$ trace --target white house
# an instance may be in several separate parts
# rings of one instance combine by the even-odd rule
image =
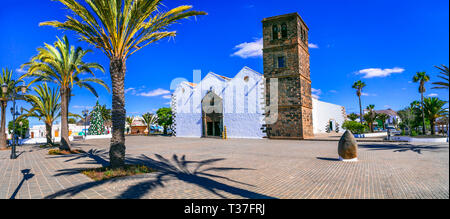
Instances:
[[[205,137],[219,137],[226,133],[228,138],[253,138],[260,139],[266,136],[263,127],[265,123],[265,81],[263,75],[245,66],[234,78],[228,78],[211,72],[202,80],[197,84],[186,82],[180,83],[174,92],[172,98],[172,108],[175,117],[174,122],[174,130],[177,137],[192,137],[196,138]],[[336,130],[336,124],[341,132],[344,130],[340,127],[346,118],[344,107],[320,101],[317,99],[313,98],[313,124],[315,133],[323,133],[327,131],[327,124],[332,130]]]

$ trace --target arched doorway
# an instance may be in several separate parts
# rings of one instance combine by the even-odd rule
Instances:
[[[203,137],[221,137],[223,130],[223,99],[221,98],[212,91],[209,91],[205,96],[202,101],[202,117]]]

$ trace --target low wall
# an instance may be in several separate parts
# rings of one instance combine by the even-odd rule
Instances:
[[[382,132],[378,133],[374,133],[358,134],[354,134],[355,138],[367,138],[380,137],[384,137],[388,136],[387,132]]]
[[[445,143],[447,142],[447,138],[417,138],[406,136],[394,136],[390,138],[395,141],[400,141],[417,142],[435,143]]]

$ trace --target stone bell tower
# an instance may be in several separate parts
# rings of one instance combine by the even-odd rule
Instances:
[[[305,139],[313,137],[312,107],[310,70],[310,56],[308,46],[308,33],[309,29],[298,13],[292,13],[263,19],[263,40],[264,44],[263,49],[264,75],[266,82],[266,116],[276,114],[277,119],[272,122],[266,124],[266,130],[268,138],[275,139]],[[277,84],[278,82],[278,91],[274,92],[272,87]],[[278,106],[274,108],[273,102],[278,103]],[[270,103],[272,97],[272,106]]]

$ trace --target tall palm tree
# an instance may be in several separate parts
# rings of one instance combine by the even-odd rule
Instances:
[[[61,115],[61,111],[60,94],[57,89],[53,88],[53,89],[49,88],[45,82],[43,85],[39,85],[33,88],[37,95],[26,95],[25,100],[32,105],[32,108],[22,115],[24,117],[33,117],[37,118],[45,123],[46,127],[46,138],[48,144],[52,144],[52,129],[54,121]]]
[[[449,69],[447,66],[443,65],[440,66],[442,67],[436,66],[435,67],[440,70],[440,75],[436,76],[438,77],[442,79],[444,80],[439,82],[434,82],[433,85],[438,85],[432,88],[433,89],[449,89]]]
[[[110,72],[112,83],[113,94],[112,99],[112,121],[113,125],[112,132],[112,137],[109,155],[112,168],[123,167],[125,158],[125,138],[124,133],[126,113],[125,107],[124,84],[126,69],[126,61],[130,56],[146,46],[165,38],[176,36],[177,31],[169,31],[168,28],[173,24],[177,23],[182,19],[198,15],[206,15],[206,12],[193,11],[191,6],[182,5],[165,12],[161,10],[162,0],[85,0],[85,4],[82,5],[79,0],[57,0],[68,8],[76,17],[67,16],[66,22],[52,21],[44,22],[40,24],[77,32],[82,40],[91,44],[100,49],[107,55],[110,60]]]
[[[360,123],[363,124],[363,113],[361,100],[362,90],[365,86],[366,88],[366,84],[360,80],[356,82],[355,82],[352,87],[353,88],[357,90],[357,93],[356,93],[359,99],[360,113]]]
[[[417,72],[415,76],[413,78],[413,82],[415,83],[419,83],[419,93],[421,93],[421,102],[422,120],[422,125],[423,125],[422,129],[424,136],[426,133],[425,119],[424,110],[424,93],[426,92],[425,83],[429,81],[430,79],[430,77],[425,73],[427,72]]]
[[[152,125],[157,123],[158,122],[158,118],[155,114],[147,113],[143,115],[142,116],[142,117],[144,121],[147,126],[148,132],[148,134],[150,134],[151,126]]]
[[[20,79],[16,81],[12,79],[13,73],[13,71],[6,68],[7,69],[2,69],[2,71],[0,77],[0,86],[4,84],[6,84],[8,88],[6,93],[3,93],[2,89],[0,89],[0,99],[1,117],[0,138],[0,149],[5,149],[7,148],[6,137],[6,111],[8,102],[9,92],[11,92],[15,88],[17,92],[18,91],[18,87],[17,85],[20,81]]]
[[[434,135],[435,133],[435,127],[436,119],[443,117],[446,115],[447,111],[444,107],[444,105],[448,102],[437,99],[439,98],[434,97],[424,98],[424,113],[427,118],[430,122],[431,128],[431,134]]]
[[[37,77],[32,81],[47,81],[56,83],[60,87],[61,103],[61,140],[60,149],[68,151],[70,150],[69,132],[68,128],[69,102],[72,95],[72,90],[75,85],[88,90],[98,97],[98,95],[95,89],[90,83],[94,83],[99,84],[106,88],[109,93],[109,88],[103,80],[96,78],[92,70],[96,69],[104,72],[103,67],[97,63],[85,63],[83,60],[85,55],[92,50],[84,50],[80,47],[74,48],[76,47],[70,45],[67,36],[63,36],[63,40],[59,39],[52,46],[46,43],[44,48],[38,48],[38,55],[32,58],[30,62],[23,64],[21,68],[28,67],[28,71],[25,77]],[[84,74],[90,74],[95,78],[80,78]]]

